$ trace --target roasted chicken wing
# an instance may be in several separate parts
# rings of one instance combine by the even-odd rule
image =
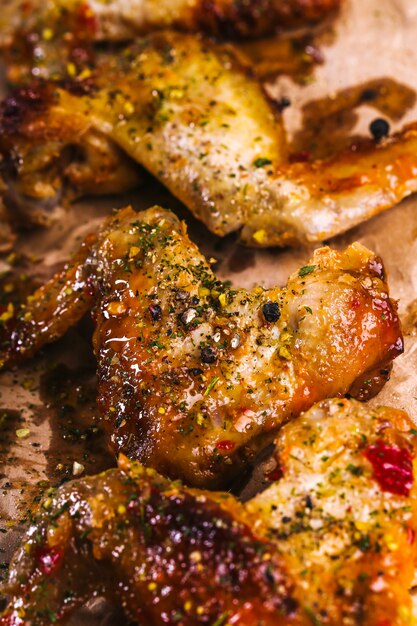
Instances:
[[[197,36],[160,33],[143,40],[83,80],[77,80],[60,87],[53,83],[19,91],[3,103],[0,113],[0,150],[4,157],[3,172],[9,188],[7,196],[14,205],[44,198],[48,202],[59,191],[62,177],[75,186],[80,165],[93,175],[87,178],[90,188],[105,192],[104,182],[109,169],[96,173],[99,184],[94,185],[94,167],[88,167],[89,155],[84,145],[91,134],[116,145],[165,184],[213,232],[221,236],[238,230],[244,244],[255,246],[290,245],[324,240],[348,229],[396,203],[417,189],[417,130],[412,125],[401,133],[378,143],[370,142],[325,161],[288,164],[284,132],[281,121],[259,83],[249,76],[230,51]]]
[[[91,307],[95,324],[93,343],[98,365],[98,402],[112,448],[171,477],[181,477],[190,485],[205,486],[225,485],[247,467],[261,449],[272,441],[279,427],[318,400],[349,392],[362,400],[375,393],[388,378],[392,359],[402,351],[403,345],[395,305],[389,298],[381,260],[358,243],[339,253],[326,248],[318,249],[309,263],[290,277],[286,288],[237,290],[218,281],[208,263],[187,236],[185,226],[171,213],[157,207],[138,214],[128,207],[109,220],[100,234],[87,240],[72,263],[32,296],[15,317],[4,326],[2,347],[3,365],[27,357],[62,334]]]
[[[0,16],[0,50],[8,50],[8,60],[12,63],[26,58],[30,70],[35,74],[42,73],[46,69],[48,73],[54,70],[51,59],[56,59],[60,68],[67,60],[76,66],[85,64],[89,59],[92,42],[128,41],[140,35],[160,28],[176,28],[185,31],[205,31],[213,34],[242,37],[256,37],[284,28],[307,26],[323,20],[339,8],[341,0],[129,0],[30,0],[2,0]]]
[[[74,481],[49,494],[13,561],[6,591],[10,601],[0,620],[0,626],[45,626],[59,622],[93,595],[103,595],[120,606],[134,623],[159,626],[235,625],[243,626],[316,625],[407,626],[412,623],[410,591],[416,560],[416,492],[413,469],[416,446],[415,432],[406,413],[388,408],[370,408],[353,401],[335,399],[322,402],[281,430],[276,451],[280,474],[272,485],[243,506],[230,494],[187,489],[121,457],[118,468],[95,477]]]

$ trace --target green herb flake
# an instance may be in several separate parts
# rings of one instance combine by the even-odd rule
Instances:
[[[214,623],[213,626],[223,626],[226,624],[229,614],[228,610],[227,612],[223,613]]]
[[[304,611],[313,624],[313,626],[322,626],[322,622],[320,619],[312,609],[306,606],[304,606]]]
[[[356,476],[361,476],[363,473],[363,468],[359,466],[356,466],[352,464],[349,464],[346,468],[349,472]]]
[[[315,265],[311,265],[309,266],[305,266],[300,269],[298,273],[299,278],[300,277],[303,277],[311,273],[315,270],[317,266]]]
[[[264,167],[264,166],[272,164],[272,162],[270,159],[262,157],[258,157],[254,162],[254,166],[257,168]]]
[[[214,376],[211,380],[206,389],[204,393],[204,396],[207,396],[215,386],[219,380],[219,376]]]

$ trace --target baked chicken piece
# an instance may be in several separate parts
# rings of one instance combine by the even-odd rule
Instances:
[[[19,38],[23,38],[28,46],[38,46],[38,56],[41,56],[42,46],[58,38],[60,43],[69,39],[73,47],[87,41],[124,41],[160,28],[177,28],[184,31],[207,31],[212,34],[243,37],[255,37],[282,28],[306,26],[319,22],[339,8],[342,0],[209,0],[109,0],[45,0],[2,0],[2,10],[0,16],[0,48],[19,44]]]
[[[90,0],[30,0],[3,0],[0,16],[0,53],[5,62],[7,77],[11,84],[23,84],[35,78],[72,76],[100,63],[107,54],[117,53],[118,47],[143,34],[165,28],[171,28],[183,31],[200,31],[229,38],[252,38],[289,28],[310,28],[317,23],[325,22],[336,13],[342,0],[206,0]]]
[[[0,620],[0,626],[45,626],[61,622],[76,608],[94,595],[103,595],[123,608],[126,616],[138,624],[152,626],[235,625],[243,626],[318,625],[406,626],[412,623],[410,588],[416,562],[416,489],[413,469],[416,447],[415,429],[405,413],[387,407],[371,408],[352,401],[336,399],[319,403],[280,432],[276,453],[282,477],[243,506],[230,494],[187,489],[121,456],[118,469],[69,483],[49,495],[12,562],[6,593],[10,601]]]
[[[218,281],[204,257],[186,235],[185,226],[171,213],[157,207],[138,214],[128,207],[111,218],[98,235],[87,240],[71,264],[35,293],[4,328],[0,356],[5,366],[32,355],[43,345],[59,337],[90,308],[95,325],[93,343],[98,365],[98,402],[103,424],[113,451],[138,460],[168,476],[185,480],[189,485],[211,487],[228,484],[246,468],[266,445],[271,443],[279,427],[321,399],[349,393],[364,400],[378,391],[388,378],[392,360],[404,349],[395,304],[390,300],[381,260],[361,245],[354,244],[341,253],[325,248],[317,250],[309,263],[289,278],[286,288],[238,290]]]
[[[417,189],[417,133],[415,125],[408,127],[401,133],[378,143],[371,141],[330,159],[308,163],[288,163],[283,126],[261,86],[238,62],[230,51],[200,37],[165,32],[151,36],[116,57],[85,80],[77,80],[60,87],[55,82],[21,90],[6,100],[0,109],[0,150],[4,158],[3,171],[10,190],[7,195],[14,205],[28,203],[31,213],[33,200],[49,202],[60,189],[62,178],[76,185],[80,167],[90,173],[90,189],[105,193],[106,168],[94,184],[94,168],[89,166],[89,155],[84,145],[92,134],[116,145],[165,184],[211,231],[222,236],[238,230],[244,244],[255,246],[281,246],[321,241],[345,231],[398,202]]]

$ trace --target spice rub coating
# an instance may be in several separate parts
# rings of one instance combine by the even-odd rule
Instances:
[[[66,329],[91,308],[95,327],[93,343],[98,365],[98,402],[104,427],[112,449],[189,484],[203,487],[225,485],[235,478],[274,437],[278,428],[320,399],[349,393],[363,400],[375,394],[388,379],[392,360],[402,352],[403,344],[395,303],[390,299],[381,260],[358,243],[339,253],[326,247],[317,250],[311,260],[290,277],[285,288],[239,290],[217,280],[208,262],[187,236],[185,226],[172,213],[156,207],[137,214],[129,207],[115,214],[97,235],[88,238],[72,262],[36,293],[3,325],[0,359],[5,366],[33,355],[40,347],[62,335]]]
[[[416,436],[410,420],[405,413],[387,407],[373,408],[352,401],[336,399],[321,402],[282,430],[277,441],[277,454],[281,475],[264,491],[242,506],[231,494],[188,489],[121,457],[118,468],[100,475],[74,481],[49,494],[13,561],[5,590],[10,602],[0,618],[0,626],[47,626],[61,621],[93,595],[103,595],[123,608],[126,616],[136,623],[157,626],[164,624],[187,626],[238,624],[242,626],[318,625],[407,626],[411,619],[411,598],[409,592],[416,560],[416,488],[414,478]]]

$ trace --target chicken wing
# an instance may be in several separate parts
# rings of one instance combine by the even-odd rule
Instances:
[[[228,36],[253,37],[269,33],[281,28],[307,26],[322,20],[339,8],[342,0],[150,0],[88,0],[33,0],[29,3],[21,0],[3,0],[2,11],[0,15],[0,48],[18,43],[18,38],[26,38],[27,44],[36,45],[42,50],[42,45],[58,37],[60,41],[72,39],[72,45],[85,41],[125,41],[158,28],[176,28],[187,31],[205,30],[213,34],[224,34]]]
[[[171,477],[182,477],[188,484],[207,487],[225,485],[245,469],[261,449],[272,441],[279,427],[318,400],[349,392],[362,400],[376,393],[389,377],[391,361],[404,349],[395,305],[389,298],[381,260],[358,243],[339,253],[326,248],[318,249],[309,263],[289,278],[286,288],[244,290],[231,288],[217,280],[206,260],[187,237],[185,227],[173,214],[157,207],[138,214],[128,207],[109,220],[99,235],[85,243],[72,263],[32,296],[16,317],[4,326],[1,358],[6,365],[33,354],[44,344],[57,338],[91,307],[95,324],[93,343],[98,365],[98,404],[111,447]]]
[[[0,112],[0,150],[4,157],[4,174],[14,198],[42,200],[42,180],[52,180],[53,193],[46,184],[46,199],[50,198],[61,185],[56,164],[65,160],[64,177],[76,183],[71,171],[69,147],[78,146],[77,155],[88,160],[83,144],[86,134],[104,135],[160,180],[213,232],[222,236],[238,230],[244,244],[255,246],[289,245],[321,241],[343,232],[396,203],[417,189],[417,133],[415,125],[380,143],[370,142],[325,161],[288,164],[284,132],[281,121],[260,85],[234,57],[232,53],[200,37],[161,33],[143,40],[114,59],[104,68],[100,68],[89,78],[58,87],[55,83],[21,91],[5,101]]]
[[[412,623],[410,588],[416,561],[416,492],[413,469],[416,447],[416,434],[406,413],[388,408],[370,408],[353,401],[335,399],[320,403],[283,429],[276,446],[281,477],[262,493],[243,505],[229,494],[186,489],[121,456],[118,469],[69,483],[49,495],[13,560],[6,590],[11,601],[0,619],[0,626],[45,626],[59,622],[93,595],[103,595],[120,605],[134,623],[158,626],[165,624],[186,626],[238,624],[242,626],[319,625],[405,626]]]

